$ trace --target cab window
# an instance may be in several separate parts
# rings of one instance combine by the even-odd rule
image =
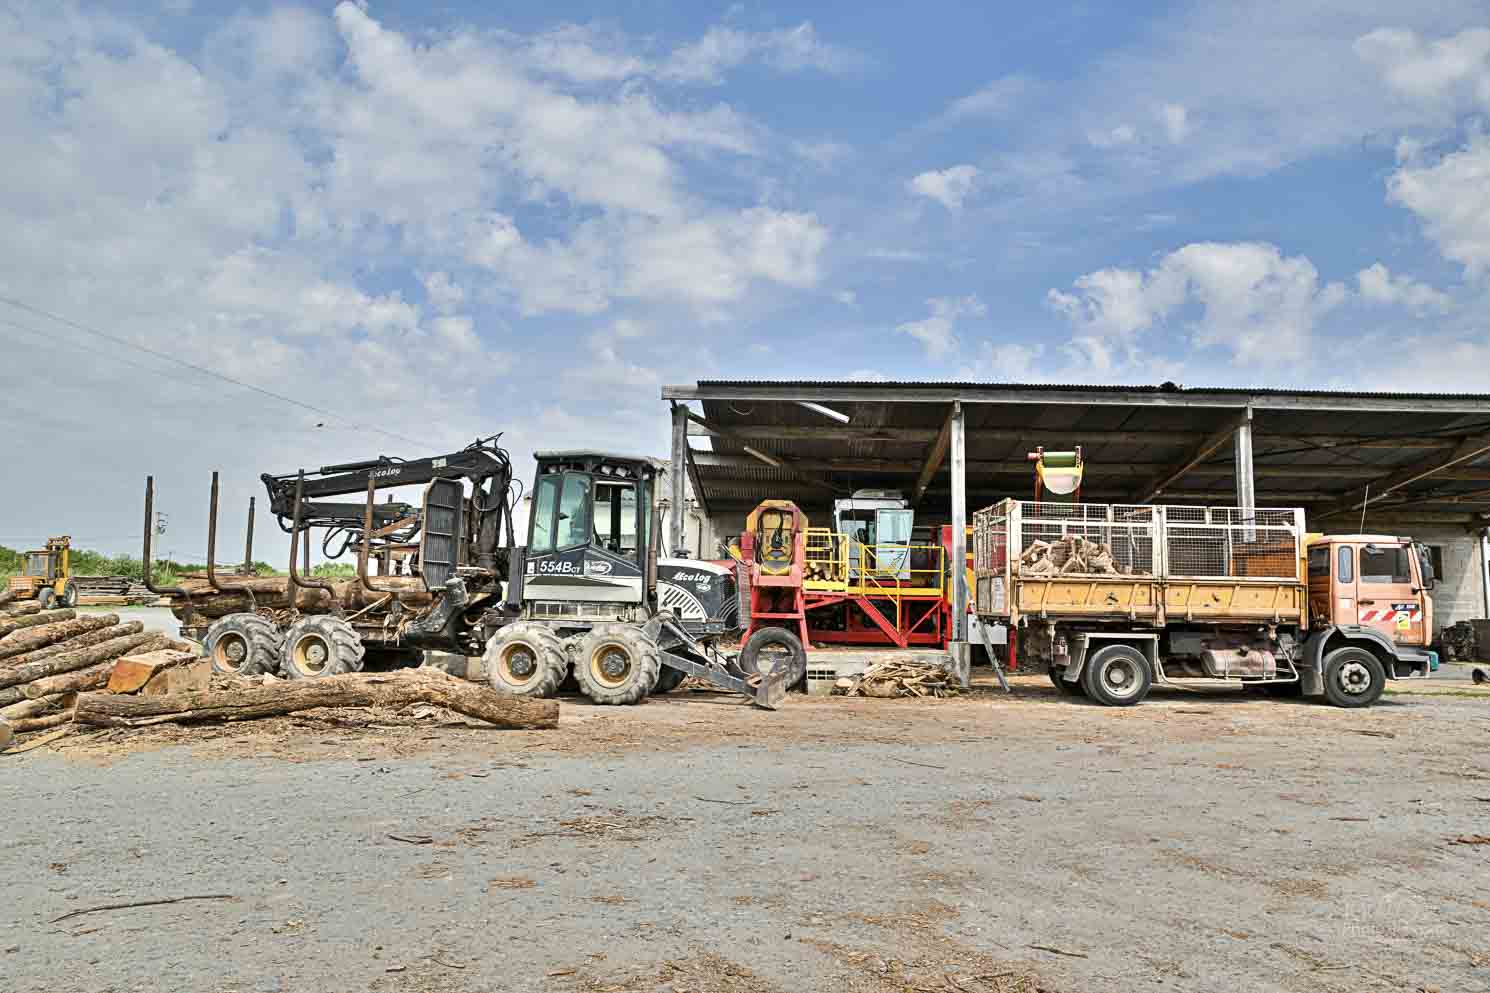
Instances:
[[[1308,574],[1311,579],[1320,578],[1327,580],[1329,578],[1330,552],[1328,546],[1316,546],[1309,549],[1308,556]]]
[[[1369,584],[1410,584],[1412,581],[1407,548],[1400,546],[1385,548],[1367,546],[1360,551],[1360,565],[1361,582]]]
[[[555,528],[556,548],[566,549],[588,544],[591,538],[590,503],[591,478],[581,474],[565,474],[559,506],[559,513]]]
[[[634,559],[638,548],[638,515],[635,483],[629,482],[616,482],[600,479],[595,484],[594,534],[597,547]]]
[[[1354,550],[1352,546],[1342,545],[1339,549],[1337,560],[1336,581],[1342,583],[1354,583]]]
[[[561,478],[550,474],[539,479],[532,504],[532,525],[529,551],[535,555],[554,551],[554,515]]]

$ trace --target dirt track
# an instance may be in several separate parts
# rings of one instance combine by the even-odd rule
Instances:
[[[12,991],[98,990],[671,991],[1340,990],[1490,989],[1490,844],[1454,843],[1490,831],[1490,693],[1401,694],[1364,713],[1245,697],[1160,694],[1139,708],[1112,711],[1058,699],[1041,678],[1024,678],[1011,699],[982,686],[972,699],[921,702],[798,698],[772,715],[702,692],[617,710],[566,704],[558,732],[498,733],[421,722],[351,731],[332,713],[235,727],[110,732],[5,761],[9,816],[0,863],[0,971]],[[99,904],[184,895],[229,896],[212,900],[53,918]]]

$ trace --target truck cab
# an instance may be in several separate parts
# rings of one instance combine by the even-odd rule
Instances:
[[[1433,602],[1430,593],[1437,581],[1427,547],[1406,537],[1375,534],[1313,536],[1306,545],[1310,631],[1317,633],[1335,631],[1375,641],[1390,650],[1396,659],[1394,677],[1427,676],[1431,663],[1426,650],[1433,637]]]

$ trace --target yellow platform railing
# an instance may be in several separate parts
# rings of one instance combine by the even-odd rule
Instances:
[[[940,545],[892,544],[867,545],[825,528],[810,528],[806,531],[804,585],[807,591],[896,599],[903,597],[942,597],[945,593],[945,549]]]

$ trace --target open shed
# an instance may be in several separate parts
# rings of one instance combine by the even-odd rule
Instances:
[[[910,499],[920,518],[952,523],[955,542],[973,511],[1007,497],[1030,499],[1035,485],[1029,452],[1081,448],[1086,467],[1081,499],[1088,502],[1304,507],[1312,531],[1352,531],[1365,530],[1409,533],[1433,545],[1442,560],[1438,624],[1487,615],[1485,530],[1490,523],[1490,395],[1305,391],[1210,388],[897,382],[701,381],[662,388],[662,399],[671,405],[673,465],[686,465],[695,508],[716,540],[739,532],[747,512],[765,498],[789,498],[823,520],[834,499],[864,488],[898,489]],[[674,473],[674,505],[686,501],[682,474]],[[683,547],[682,515],[673,515],[675,550]],[[958,588],[954,600],[965,605],[966,591]]]

